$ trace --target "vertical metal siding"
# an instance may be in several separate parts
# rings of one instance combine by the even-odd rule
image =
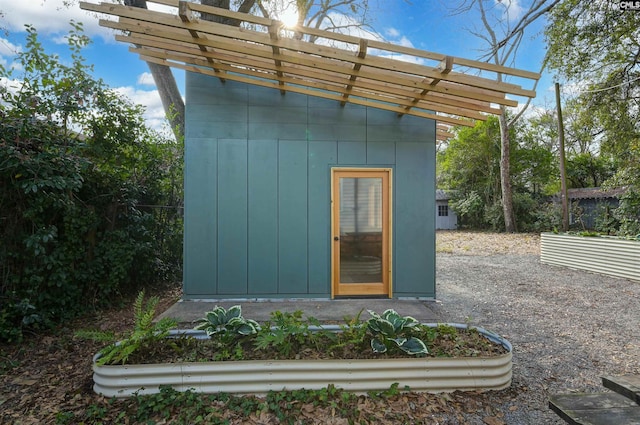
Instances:
[[[540,261],[545,264],[556,265],[640,281],[640,241],[627,240],[610,237],[584,237],[571,235],[544,233],[541,236],[541,250]]]
[[[394,246],[401,249],[392,254],[404,264],[399,276],[394,276],[394,296],[435,297],[434,205],[432,201],[435,167],[435,125],[433,121],[350,104],[341,107],[338,102],[290,93],[282,97],[278,91],[230,81],[223,85],[216,78],[188,72],[186,80],[187,96],[185,182],[185,244],[184,299],[251,297],[255,298],[330,296],[330,220],[329,172],[332,166],[373,166],[394,168],[400,176],[393,189],[399,200],[394,205],[403,211],[394,221]]]
[[[309,150],[308,183],[313,192],[313,196],[308,196],[308,240],[309,244],[308,253],[308,286],[309,294],[325,296],[324,295],[330,293],[330,284],[331,276],[329,267],[331,260],[330,255],[331,243],[330,226],[330,207],[326,200],[330,198],[330,178],[328,172],[329,164],[337,163],[337,143],[322,141],[317,142],[309,141]]]
[[[277,293],[278,283],[278,269],[272,265],[278,263],[278,199],[273,193],[277,193],[278,179],[277,170],[278,144],[276,140],[249,140],[248,179],[248,265],[248,294],[262,294]]]

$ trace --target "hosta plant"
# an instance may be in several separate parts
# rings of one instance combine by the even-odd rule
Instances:
[[[402,316],[392,309],[387,309],[382,315],[370,310],[368,312],[372,317],[367,322],[368,331],[374,336],[371,340],[371,346],[374,352],[379,353],[384,353],[393,348],[397,348],[410,355],[425,355],[429,353],[424,342],[420,339],[412,335],[413,330],[421,324],[415,318],[408,316]]]
[[[198,330],[203,330],[210,336],[221,333],[243,335],[251,335],[255,334],[260,330],[260,326],[256,321],[242,317],[241,305],[234,305],[227,310],[223,307],[217,305],[213,310],[206,313],[205,317],[199,320],[195,328]]]

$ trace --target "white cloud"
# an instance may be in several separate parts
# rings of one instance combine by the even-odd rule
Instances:
[[[393,38],[397,38],[400,36],[400,32],[395,28],[387,28],[385,31],[385,33],[388,37]]]
[[[112,31],[99,26],[97,14],[81,10],[77,1],[71,1],[69,6],[65,6],[65,2],[69,4],[69,0],[0,0],[0,11],[4,14],[0,21],[0,27],[12,32],[24,31],[25,23],[34,26],[40,35],[51,35],[66,34],[71,28],[69,24],[71,20],[83,23],[84,32],[88,36],[99,36],[106,40],[113,40]],[[59,35],[55,40],[60,41]]]
[[[139,85],[145,85],[154,86],[156,85],[153,77],[151,73],[149,72],[144,72],[138,76],[137,83]]]
[[[513,21],[517,20],[521,17],[523,12],[523,8],[520,4],[520,0],[495,0],[495,2],[501,4],[505,8],[504,12],[507,16],[508,20]]]
[[[405,47],[409,47],[413,48],[414,46],[413,44],[407,37],[403,36],[393,43],[398,44]]]
[[[148,126],[159,131],[163,131],[166,124],[165,113],[159,94],[157,90],[139,90],[130,86],[126,86],[113,89],[118,93],[130,99],[133,103],[141,105],[145,107],[144,118]]]
[[[23,82],[20,80],[16,80],[14,79],[10,80],[6,78],[2,77],[4,78],[0,78],[0,87],[1,87],[11,93],[16,93],[22,88]]]
[[[9,64],[9,60],[12,58],[22,50],[21,46],[13,44],[8,40],[0,37],[0,65],[6,68],[12,68],[7,66]]]
[[[0,56],[9,57],[13,57],[18,53],[22,51],[22,47],[18,45],[12,43],[8,40],[0,37]]]

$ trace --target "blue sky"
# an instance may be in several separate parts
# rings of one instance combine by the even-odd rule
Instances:
[[[68,51],[63,37],[70,29],[69,20],[83,23],[86,34],[94,41],[83,53],[88,63],[94,65],[96,78],[101,78],[111,87],[124,94],[136,103],[144,105],[147,110],[145,117],[151,126],[158,128],[162,126],[164,114],[160,100],[146,64],[128,50],[128,46],[115,41],[112,31],[99,27],[97,16],[81,10],[75,0],[4,0],[0,0],[0,62],[4,67],[11,67],[16,53],[24,48],[25,37],[24,24],[30,24],[35,27],[47,52],[58,52],[64,58]],[[481,57],[482,42],[467,31],[472,28],[475,17],[468,15],[453,16],[447,8],[451,2],[444,0],[370,0],[373,7],[373,28],[389,42],[406,45],[425,50],[473,59]],[[516,61],[512,66],[538,72],[544,53],[542,31],[542,22],[526,34]],[[544,75],[538,86],[535,104],[542,107],[553,105],[552,77]],[[184,74],[179,70],[174,70],[179,87],[183,88]],[[512,0],[511,10],[517,14],[520,0]],[[72,3],[68,8],[64,3]],[[99,0],[88,0],[95,3]]]

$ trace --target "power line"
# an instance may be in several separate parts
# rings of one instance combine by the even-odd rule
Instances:
[[[578,94],[595,93],[601,92],[617,88],[627,84],[633,83],[634,82],[640,80],[640,77],[637,77],[637,78],[621,83],[617,85],[599,89],[579,91]]]

